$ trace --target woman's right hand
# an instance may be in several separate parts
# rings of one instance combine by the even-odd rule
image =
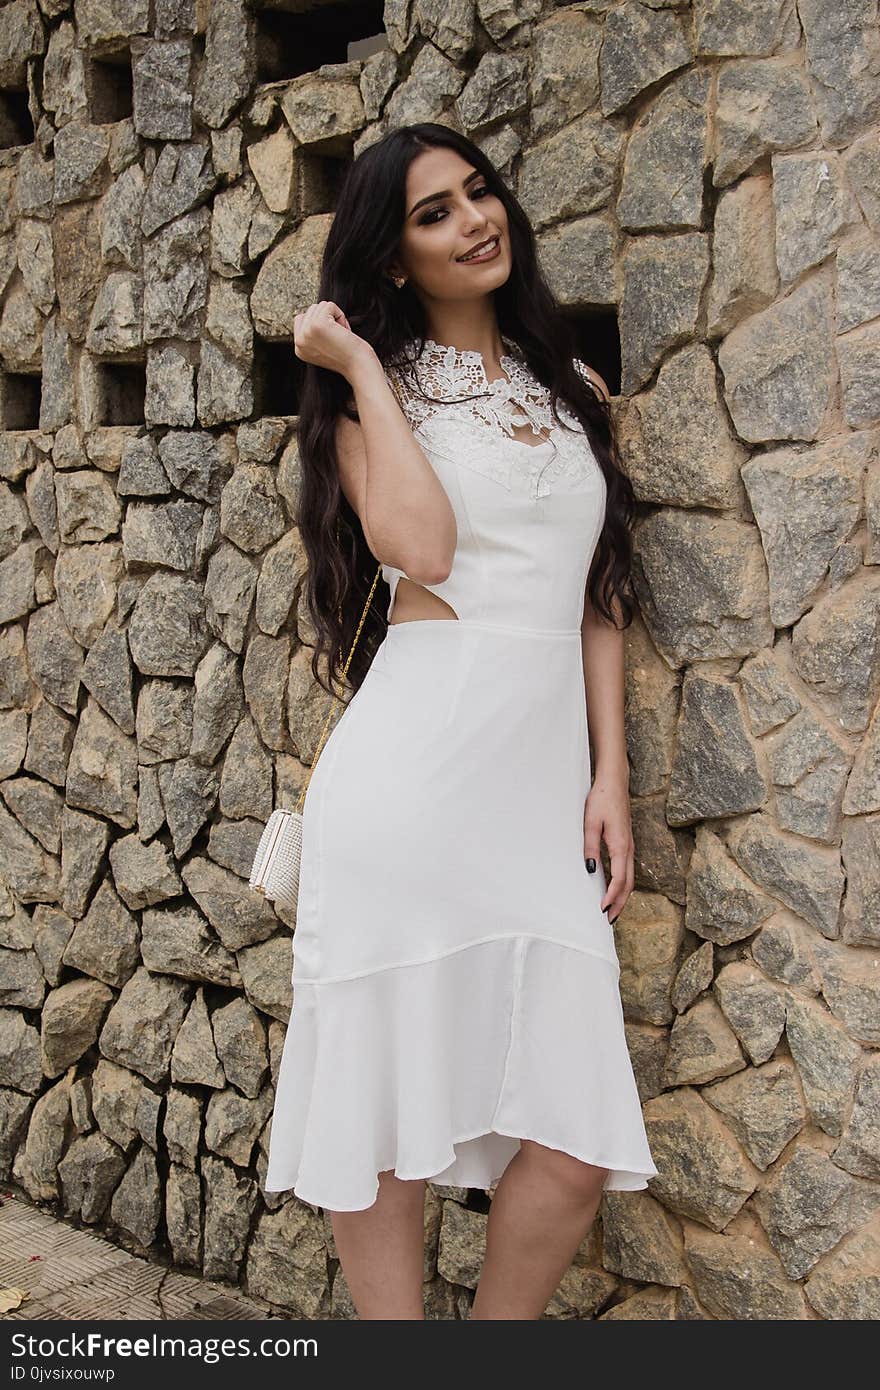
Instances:
[[[348,378],[353,368],[367,355],[375,355],[372,346],[364,339],[353,332],[346,316],[339,306],[331,301],[319,301],[294,317],[294,352],[299,359],[317,366],[335,371]]]

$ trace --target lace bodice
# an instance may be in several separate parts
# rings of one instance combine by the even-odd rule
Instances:
[[[557,412],[571,429],[562,428],[551,414],[549,389],[535,377],[510,338],[502,337],[507,351],[500,359],[504,377],[489,381],[480,352],[460,349],[427,339],[412,372],[408,367],[385,369],[402,396],[402,405],[416,437],[430,453],[436,453],[513,491],[524,491],[534,499],[577,488],[601,471],[578,419],[560,398]],[[541,444],[528,444],[514,435],[515,428],[530,425],[534,434],[546,436]],[[589,382],[585,365],[577,358],[574,363],[581,376]],[[410,344],[410,357],[415,356],[415,344]]]
[[[559,401],[560,424],[550,413],[550,391],[531,373],[517,344],[505,337],[501,365],[504,376],[489,382],[481,354],[426,340],[420,354],[412,343],[403,361],[385,372],[398,390],[404,413],[451,503],[458,528],[455,554],[449,577],[437,584],[422,585],[445,600],[461,621],[541,632],[576,631],[582,620],[587,572],[603,526],[607,493],[604,474],[576,417]],[[391,592],[387,618],[392,617],[398,582],[404,572],[385,563],[382,572]],[[534,435],[547,435],[539,444],[527,443],[512,432],[518,425],[531,425]]]

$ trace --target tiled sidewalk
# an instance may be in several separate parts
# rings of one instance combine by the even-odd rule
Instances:
[[[43,1211],[4,1191],[0,1198],[0,1288],[16,1287],[30,1292],[18,1308],[0,1315],[4,1320],[228,1320],[261,1320],[279,1316],[223,1285],[184,1274],[129,1254],[94,1234],[65,1224]]]

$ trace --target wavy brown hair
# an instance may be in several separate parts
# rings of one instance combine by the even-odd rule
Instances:
[[[333,301],[344,311],[354,332],[369,342],[384,365],[405,363],[408,343],[424,347],[427,326],[422,305],[408,285],[398,290],[388,275],[404,225],[407,171],[412,160],[427,147],[448,146],[479,171],[506,209],[513,266],[506,282],[493,292],[499,330],[518,345],[530,370],[550,390],[552,415],[563,427],[555,405],[561,396],[584,428],[606,481],[606,518],[587,581],[587,597],[599,614],[612,623],[629,626],[634,610],[630,581],[632,558],[631,525],[636,505],[631,484],[621,467],[608,403],[584,381],[574,364],[577,352],[573,331],[538,266],[533,228],[521,206],[486,155],[465,136],[446,126],[428,122],[398,127],[364,150],[347,170],[324,249],[317,300]],[[307,556],[306,601],[317,639],[310,668],[325,692],[336,695],[320,666],[323,659],[333,680],[338,683],[377,569],[356,514],[341,491],[335,453],[335,425],[340,414],[359,420],[350,384],[340,373],[305,363],[297,424],[301,477],[297,522]],[[380,577],[346,677],[349,686],[358,689],[387,630],[388,584]]]

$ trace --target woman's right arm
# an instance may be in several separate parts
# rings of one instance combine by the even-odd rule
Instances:
[[[441,584],[450,574],[457,541],[456,519],[448,497],[428,459],[418,443],[388,381],[379,358],[367,343],[352,359],[345,374],[352,388],[360,424],[341,414],[337,419],[335,440],[340,481],[345,496],[358,515],[368,545],[375,558],[422,584]]]

